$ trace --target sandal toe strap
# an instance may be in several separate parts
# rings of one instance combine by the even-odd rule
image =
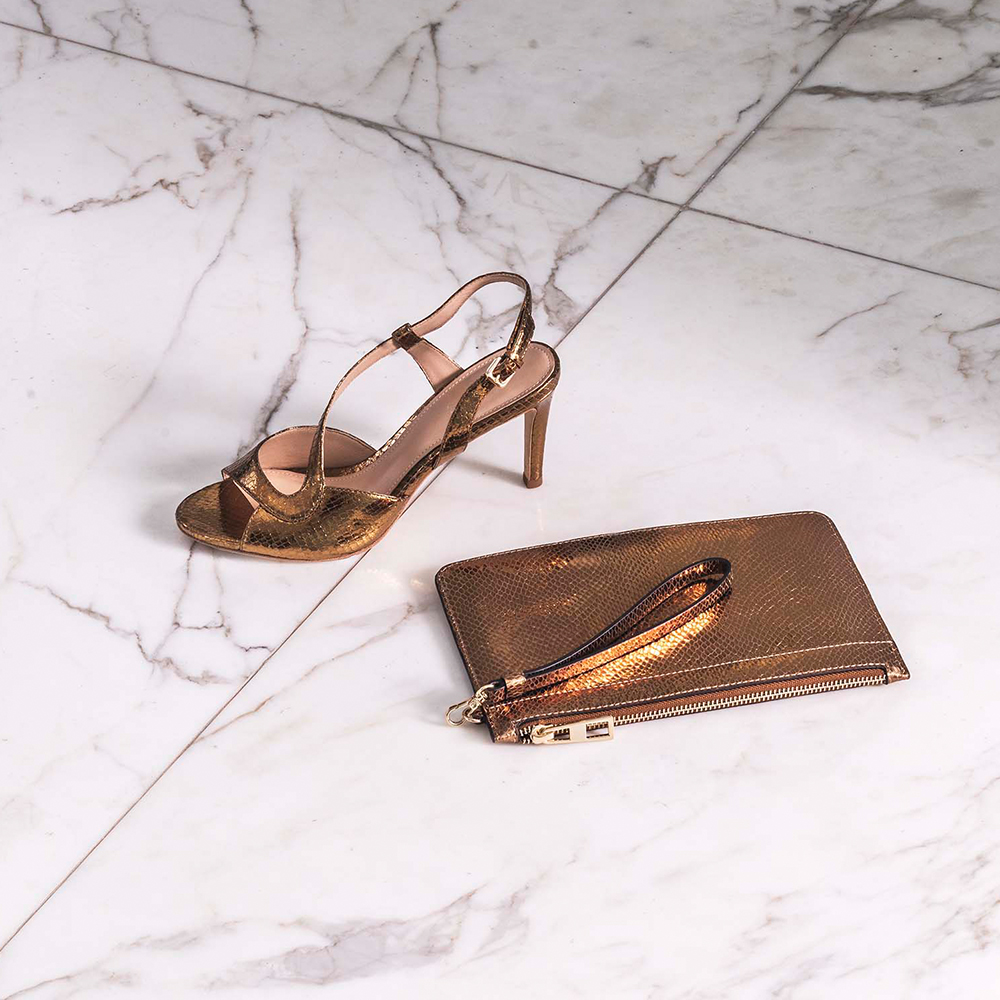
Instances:
[[[302,488],[291,494],[282,493],[269,480],[260,460],[261,449],[275,438],[277,434],[267,438],[221,471],[225,478],[232,479],[241,490],[259,506],[274,516],[286,521],[298,521],[308,519],[318,507],[322,497],[323,478],[321,473],[317,484],[313,470],[309,468]]]

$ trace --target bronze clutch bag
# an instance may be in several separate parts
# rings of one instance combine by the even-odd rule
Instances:
[[[495,741],[546,744],[599,741],[612,738],[615,727],[638,722],[846,688],[882,685],[907,678],[909,673],[837,529],[826,516],[812,511],[634,530],[531,547],[448,564],[436,576],[438,590],[475,693],[446,713],[449,724],[486,723]]]

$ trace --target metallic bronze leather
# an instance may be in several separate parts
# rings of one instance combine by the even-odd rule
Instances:
[[[322,493],[319,508],[305,522],[291,521],[276,517],[261,507],[254,511],[246,527],[241,546],[243,552],[300,560],[328,559],[334,551],[338,557],[348,556],[369,547],[386,532],[405,507],[403,498],[346,489],[327,488]]]
[[[658,584],[620,617],[581,647],[543,666],[530,668],[512,678],[504,678],[507,698],[516,684],[518,698],[557,686],[567,691],[566,685],[587,673],[587,687],[598,677],[607,673],[598,669],[658,642],[671,633],[678,632],[701,616],[708,622],[708,613],[731,592],[731,564],[726,559],[713,558],[697,562],[674,573]]]
[[[253,511],[252,504],[232,480],[224,480],[206,486],[187,497],[177,509],[177,523],[184,533],[195,539],[212,539],[211,544],[218,548],[240,551],[244,529]]]
[[[313,469],[308,469],[303,487],[291,494],[284,494],[272,485],[260,460],[260,449],[278,436],[273,435],[254,447],[251,451],[223,469],[224,476],[238,484],[244,493],[276,518],[291,522],[302,521],[310,518],[319,508],[323,500],[323,491],[325,476],[321,473],[317,476]],[[310,489],[304,488],[308,484],[312,485]]]
[[[618,718],[640,714],[645,707],[761,684],[833,678],[859,667],[878,667],[887,683],[910,676],[834,524],[822,513],[804,512],[644,529],[562,542],[471,559],[444,567],[437,575],[438,590],[474,689],[500,680],[482,708],[495,741],[522,741],[525,728],[536,722],[570,722],[610,714]],[[564,657],[604,631],[670,574],[712,556],[732,562],[731,592],[708,611],[659,639],[541,691],[503,682]],[[688,603],[692,594],[679,594],[677,600]]]
[[[545,362],[542,373],[524,361],[533,331],[530,286],[522,276],[506,272],[491,272],[466,283],[435,311],[414,325],[404,324],[356,363],[338,383],[317,426],[286,429],[265,439],[223,470],[223,481],[198,490],[179,504],[176,517],[179,528],[194,539],[219,548],[287,559],[310,560],[341,558],[370,547],[390,528],[422,481],[433,469],[465,448],[470,441],[515,416],[543,411],[559,379],[559,359],[547,345],[531,345],[531,358]],[[405,349],[421,368],[436,393],[379,450],[353,437],[325,426],[332,405],[355,376],[399,348]],[[463,369],[423,338],[449,320],[469,297],[485,285],[500,281],[514,283],[525,293],[507,345],[488,359]],[[447,395],[440,396],[464,371],[472,381],[468,388],[456,382],[451,395],[458,394],[443,434],[438,442],[425,442],[407,470],[389,465],[389,482],[376,483],[386,493],[357,488],[338,485],[338,477],[366,475],[392,445],[397,447],[416,419],[436,399],[444,406],[453,406]],[[545,422],[535,420],[537,446],[525,455],[525,484],[540,484]],[[339,465],[328,462],[330,448],[344,460]],[[413,431],[406,440],[412,448]],[[493,396],[499,387],[508,391]]]
[[[549,392],[534,408],[525,411],[524,438],[524,465],[523,480],[526,488],[536,488],[542,485],[543,479],[542,473],[547,425],[553,393]]]

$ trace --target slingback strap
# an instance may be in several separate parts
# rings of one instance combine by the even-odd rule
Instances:
[[[292,494],[284,494],[270,483],[259,459],[260,449],[270,438],[263,441],[223,470],[223,475],[234,480],[245,493],[276,517],[291,521],[307,519],[316,511],[323,497],[325,482],[325,432],[328,416],[336,400],[356,377],[401,347],[412,356],[436,391],[442,388],[464,369],[424,338],[445,324],[472,295],[486,285],[496,282],[511,282],[523,290],[524,296],[509,340],[503,352],[460,398],[454,410],[435,464],[465,447],[479,403],[493,387],[506,385],[523,363],[524,353],[533,333],[530,286],[524,278],[512,272],[489,272],[467,282],[430,314],[414,324],[403,324],[391,336],[374,347],[348,370],[334,389],[316,427],[301,487]]]
[[[518,697],[565,682],[652,644],[700,617],[717,605],[732,589],[732,567],[729,561],[720,557],[711,557],[691,564],[664,580],[602,632],[575,650],[546,665],[503,680],[505,698]],[[705,589],[697,598],[672,615],[648,628],[642,628],[643,623],[663,604],[696,585],[702,585]]]
[[[530,285],[522,276],[512,272],[489,272],[473,279],[462,286],[434,311],[412,326],[412,333],[421,338],[443,326],[471,296],[487,285],[496,282],[512,283],[523,290],[523,299],[510,337],[503,353],[491,367],[495,369],[491,378],[497,384],[504,385],[523,364],[525,350],[533,334],[532,306]]]

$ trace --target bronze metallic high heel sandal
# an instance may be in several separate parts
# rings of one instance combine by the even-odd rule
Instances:
[[[560,373],[559,360],[551,347],[532,341],[531,292],[525,279],[513,273],[495,272],[481,275],[464,285],[433,313],[414,325],[404,324],[353,366],[337,386],[316,426],[292,427],[270,436],[222,471],[223,479],[192,494],[179,505],[176,515],[180,529],[194,539],[217,548],[295,560],[339,559],[369,548],[389,530],[430,472],[462,451],[470,441],[516,416],[525,415],[524,482],[529,488],[541,485],[544,443],[549,407]],[[401,347],[414,358],[435,392],[377,451],[354,435],[326,427],[327,415],[345,387],[360,373]],[[446,323],[469,297],[487,284],[503,281],[522,287],[525,296],[506,347],[463,369],[423,337]]]

